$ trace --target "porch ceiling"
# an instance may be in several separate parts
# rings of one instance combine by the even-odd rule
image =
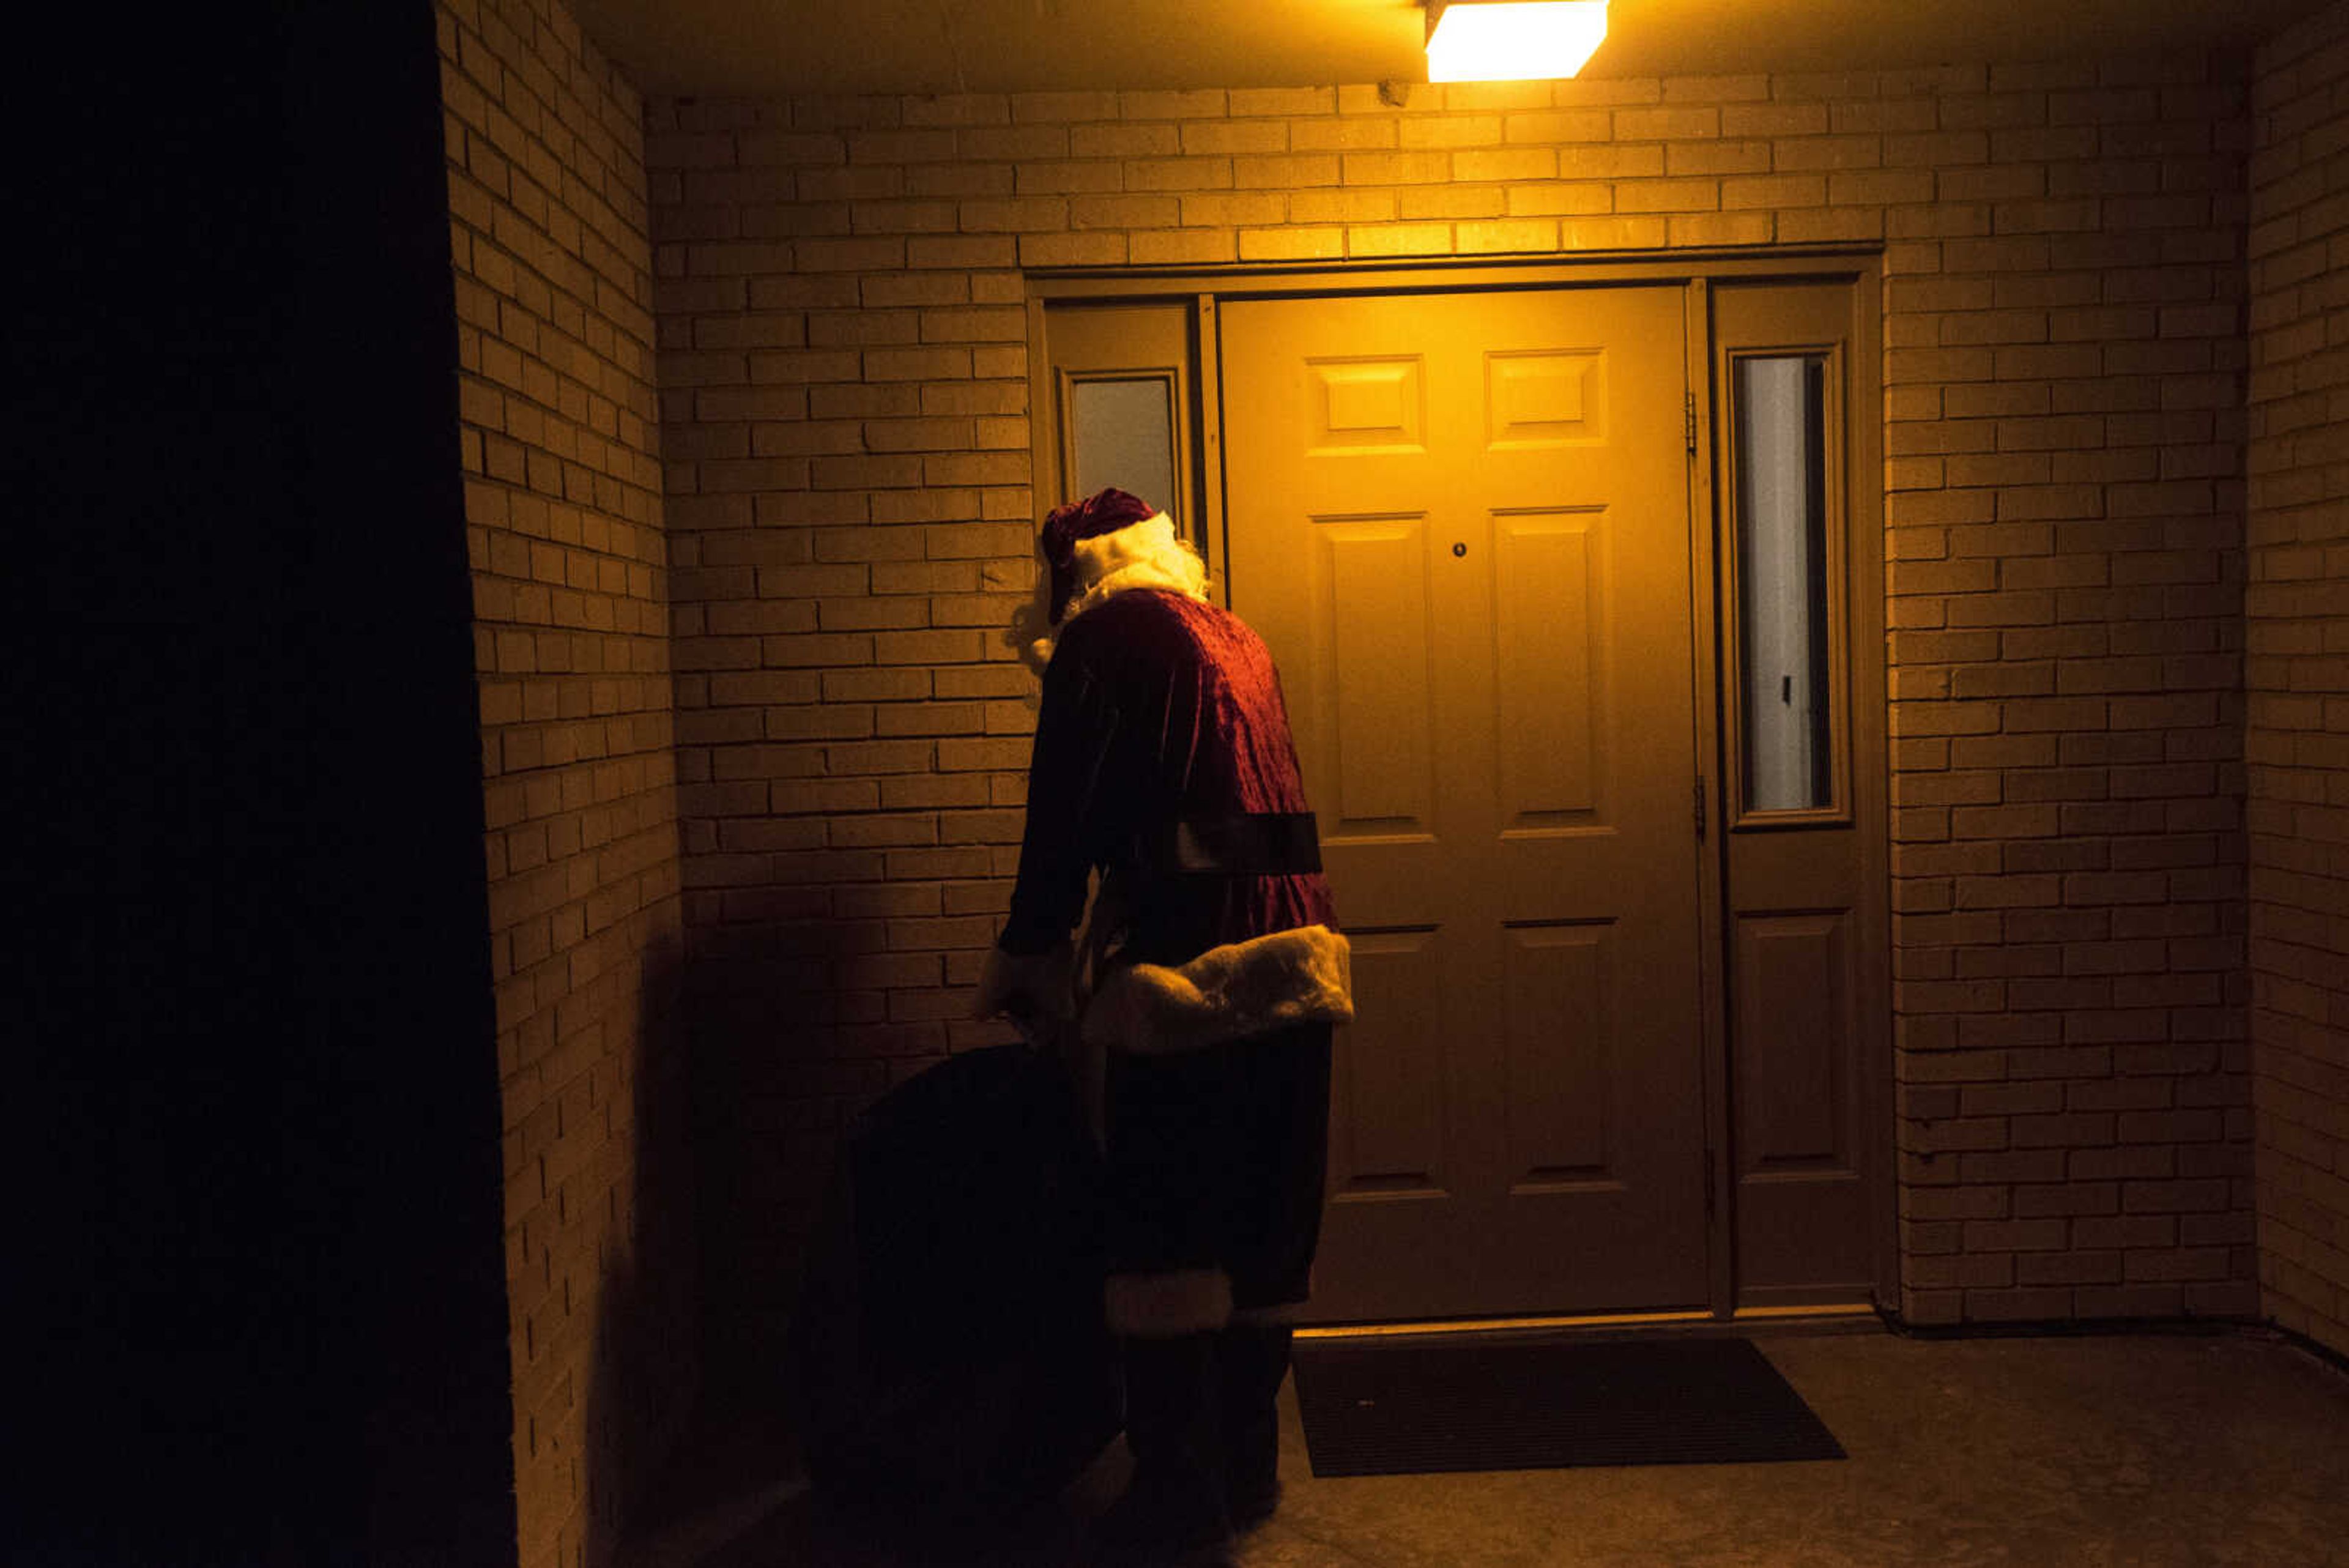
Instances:
[[[585,29],[648,91],[686,94],[896,93],[1290,86],[1425,79],[1420,0],[574,0]],[[2325,0],[1613,0],[1609,36],[1583,75],[1620,78],[1879,68],[1966,61],[2066,57],[2179,47],[2247,47],[2323,5]]]

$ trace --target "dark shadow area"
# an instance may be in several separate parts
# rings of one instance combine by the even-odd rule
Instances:
[[[481,804],[434,26],[429,7],[268,7],[180,18],[65,15],[59,57],[107,61],[103,71],[31,72],[13,99],[29,171],[25,409],[11,442],[22,704],[11,748],[30,788],[19,828],[41,897],[26,919],[9,1145],[27,1201],[11,1265],[13,1468],[4,1553],[13,1564],[511,1563],[513,1547],[494,1042],[486,948]]]
[[[1085,1562],[1085,1531],[1123,1488],[1132,1464],[1122,1443],[1113,1443],[1065,1491],[1039,1506],[983,1529],[919,1530],[876,1513],[844,1509],[806,1490],[784,1498],[750,1526],[691,1562],[695,1568],[1076,1568]]]
[[[587,1439],[585,1556],[591,1568],[620,1562],[639,1516],[657,1504],[663,1469],[685,1441],[699,1389],[698,1307],[691,1085],[683,1006],[684,955],[680,931],[657,930],[641,957],[635,1074],[630,1096],[633,1168],[624,1247],[601,1264],[594,1356],[585,1397]]]
[[[647,1259],[690,1251],[693,1285],[681,1314],[662,1317],[660,1331],[690,1337],[697,1370],[695,1399],[673,1441],[633,1479],[640,1487],[623,1527],[631,1552],[724,1520],[736,1528],[768,1506],[802,1474],[785,1356],[791,1303],[845,1112],[823,1092],[844,1093],[852,1108],[877,1096],[888,1081],[885,1063],[841,1061],[826,1055],[827,1038],[843,1006],[828,990],[833,965],[857,950],[846,931],[827,918],[828,890],[817,886],[781,895],[781,905],[808,918],[691,933],[665,981],[667,1018],[655,1024],[651,965],[645,1001],[647,1051],[658,1032],[664,1071],[640,1078],[640,1154],[654,1158],[652,1220],[641,1208],[637,1222],[676,1226],[676,1233],[655,1241]],[[616,1375],[606,1389],[600,1374],[589,1407],[591,1425],[607,1422],[627,1405],[629,1374]],[[648,1324],[616,1328],[623,1359],[636,1359]],[[641,1267],[621,1287],[616,1303],[639,1296],[647,1287]],[[616,1305],[616,1315],[639,1315],[636,1305]]]
[[[1015,1047],[959,1054],[858,1054],[898,1038],[910,1046],[936,1040],[936,1030],[888,1030],[838,976],[888,959],[879,924],[812,919],[696,933],[685,1008],[692,1031],[692,1180],[698,1198],[703,1377],[690,1432],[657,1474],[628,1534],[646,1563],[690,1563],[730,1539],[775,1561],[1043,1563],[1063,1560],[1084,1509],[1048,1501],[1112,1438],[1117,1428],[1115,1364],[1101,1323],[1095,1158],[1066,1077]],[[826,905],[829,888],[802,894],[811,912]]]
[[[888,961],[883,921],[833,918],[831,887],[814,883],[758,892],[759,921],[694,930],[684,1008],[690,1033],[690,1089],[696,1181],[709,1199],[698,1207],[698,1238],[703,1263],[700,1326],[709,1373],[701,1425],[756,1430],[787,1416],[791,1391],[782,1346],[845,1127],[894,1084],[937,1057],[918,1028],[891,1029],[881,988],[855,989],[854,966]],[[883,1054],[893,1042],[905,1047],[898,1056]]]
[[[1238,1565],[1439,1563],[1450,1568],[1665,1564],[1677,1568],[1750,1568],[1758,1563],[1848,1568],[1958,1562],[2071,1564],[2333,1563],[2349,1521],[2349,1380],[2274,1336],[2242,1332],[1920,1340],[1880,1332],[1866,1319],[1814,1327],[1786,1319],[1756,1334],[1771,1364],[1841,1439],[1848,1459],[1829,1463],[1628,1464],[1472,1473],[1327,1477],[1313,1474],[1294,1399],[1280,1400],[1282,1506],[1229,1553]],[[924,1544],[830,1514],[804,1495],[772,1503],[693,1555],[648,1560],[645,1568],[1059,1568],[1083,1562],[1082,1530],[1124,1480],[1123,1445],[1118,1445],[1054,1503],[992,1542]],[[1587,1342],[1680,1344],[1745,1329],[1596,1333]]]

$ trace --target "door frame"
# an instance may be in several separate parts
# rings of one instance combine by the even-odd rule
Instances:
[[[1230,297],[1354,296],[1673,285],[1683,289],[1689,402],[1689,527],[1697,753],[1707,772],[1701,787],[1705,869],[1700,879],[1700,957],[1703,1118],[1708,1154],[1705,1224],[1708,1290],[1705,1314],[1657,1314],[1665,1319],[1751,1320],[1864,1306],[1897,1314],[1899,1298],[1892,1018],[1884,492],[1881,479],[1883,270],[1881,250],[1828,246],[1495,260],[1442,258],[1405,265],[1267,265],[1195,268],[1069,268],[1024,273],[1035,522],[1040,527],[1059,466],[1058,400],[1045,329],[1050,306],[1072,304],[1147,304],[1187,309],[1195,394],[1189,482],[1198,501],[1198,542],[1220,598],[1227,552],[1217,306]],[[1854,298],[1849,416],[1845,420],[1852,767],[1861,884],[1859,1106],[1871,1231],[1872,1301],[1737,1308],[1725,912],[1728,825],[1722,649],[1717,363],[1709,296],[1713,284],[1724,281],[1845,283]]]

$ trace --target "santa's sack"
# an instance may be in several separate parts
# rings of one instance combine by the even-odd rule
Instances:
[[[1025,1046],[1002,1046],[958,1054],[899,1085],[857,1117],[845,1137],[790,1341],[798,1420],[811,1481],[832,1502],[904,1524],[957,1526],[1006,1518],[1049,1497],[1074,1478],[1118,1432],[1122,1420],[1116,1355],[1102,1319],[1102,1168],[1066,1071],[1051,1057]]]

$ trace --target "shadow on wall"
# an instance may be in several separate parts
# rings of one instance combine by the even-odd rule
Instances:
[[[713,1198],[704,1211],[706,1345],[714,1374],[743,1403],[780,1402],[788,1391],[781,1344],[832,1179],[841,1135],[854,1116],[881,1094],[944,1054],[936,1025],[890,1022],[885,989],[933,958],[889,951],[885,919],[847,918],[837,903],[865,887],[812,885],[761,890],[758,908],[775,918],[696,933],[690,1003],[695,1029],[695,1093],[701,1110],[702,1170]]]
[[[637,1083],[639,1178],[633,1251],[605,1276],[605,1345],[589,1400],[590,1430],[605,1433],[610,1449],[597,1475],[614,1479],[629,1545],[665,1562],[713,1520],[752,1503],[771,1507],[777,1487],[798,1470],[786,1347],[791,1314],[831,1179],[841,1130],[865,1104],[930,1060],[922,1031],[908,1029],[902,1058],[867,1053],[874,1039],[860,1037],[855,1055],[840,1043],[843,1028],[887,1033],[878,986],[863,1002],[848,984],[859,966],[889,963],[879,924],[834,919],[831,888],[813,885],[725,895],[729,911],[755,909],[757,919],[696,931],[689,969],[648,962],[643,1007],[647,1064]],[[633,1413],[664,1409],[658,1379],[678,1358],[664,1334],[688,1341],[698,1396],[682,1434],[664,1449]],[[685,1277],[683,1302],[666,1270]]]
[[[632,1084],[608,1102],[613,1147],[634,1156],[632,1177],[613,1185],[611,1200],[626,1208],[606,1218],[607,1250],[600,1262],[595,1350],[585,1392],[585,1562],[593,1567],[622,1561],[623,1539],[657,1494],[657,1479],[689,1431],[700,1384],[694,1119],[681,939],[674,929],[656,931],[640,956],[636,1051]]]

